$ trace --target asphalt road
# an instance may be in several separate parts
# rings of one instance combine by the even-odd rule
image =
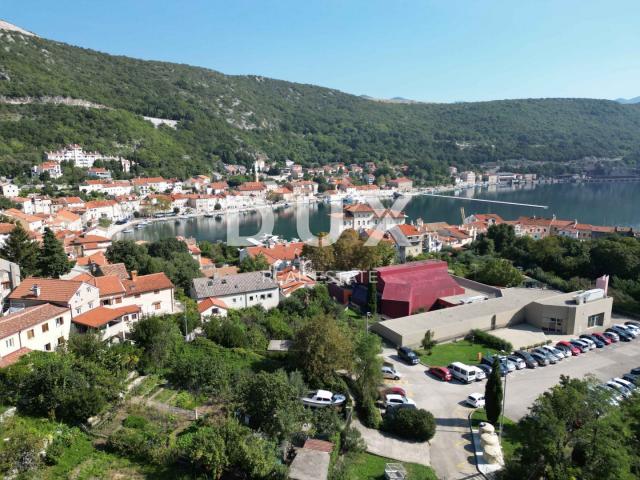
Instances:
[[[385,361],[392,362],[403,377],[398,381],[387,381],[388,384],[402,386],[419,407],[431,411],[436,418],[437,428],[436,434],[430,443],[430,458],[432,466],[441,480],[463,479],[477,475],[468,427],[468,416],[471,411],[464,403],[464,399],[472,392],[484,392],[485,381],[477,382],[467,385],[454,381],[449,383],[441,381],[429,375],[423,365],[409,366],[403,363],[392,349],[385,349],[383,353]],[[602,349],[596,349],[576,357],[570,357],[557,364],[535,369],[526,369],[510,373],[507,378],[505,416],[517,421],[527,414],[529,407],[540,394],[557,383],[561,374],[581,378],[588,374],[592,374],[604,382],[614,376],[621,376],[632,368],[640,366],[640,338],[628,343],[616,343]],[[417,448],[415,444],[407,444],[406,449]]]

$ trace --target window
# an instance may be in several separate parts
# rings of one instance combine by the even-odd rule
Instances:
[[[44,347],[44,350],[47,351],[51,351],[51,343],[47,343]]]
[[[136,294],[135,297],[136,298],[140,298],[141,295],[140,294]]]
[[[160,291],[158,290],[154,290],[154,294],[159,294]]]
[[[261,294],[260,297],[261,300],[264,300],[266,298],[265,294]]]
[[[80,290],[76,291],[75,295],[78,297],[80,297],[80,291],[78,291]]]
[[[541,329],[546,333],[550,333],[563,334],[563,320],[558,318],[544,318],[542,324]]]
[[[90,309],[94,308],[93,307],[93,303],[92,301],[88,303],[89,310]]]
[[[236,303],[236,298],[233,298],[233,303]]]
[[[253,296],[249,296],[249,300],[252,301],[253,301],[254,297]]]
[[[122,297],[119,297],[115,299],[115,303],[118,304],[122,303]]]
[[[27,331],[27,339],[32,339],[35,335],[34,329],[31,329]]]
[[[12,338],[10,338],[5,341],[5,344],[8,349],[9,348],[14,346],[14,339]]]
[[[65,338],[63,336],[59,336],[61,337],[58,337],[57,342],[58,345],[63,345],[65,342]]]
[[[267,298],[272,298],[273,294],[272,293],[268,293],[267,296]]]
[[[3,282],[2,283],[2,289],[8,290],[6,289],[11,289],[11,282],[9,281],[5,281]]]
[[[600,313],[598,314],[592,315],[588,317],[588,323],[587,327],[590,328],[597,326],[603,326],[604,322],[604,313]]]
[[[58,326],[58,327],[64,324],[64,320],[63,317],[60,317],[56,318],[56,326]]]
[[[161,306],[161,302],[155,302],[154,301],[153,306],[155,310],[160,310]]]
[[[81,312],[81,307],[78,307],[74,310],[76,310],[76,314],[80,314]]]
[[[48,323],[44,323],[42,326],[42,330],[43,334],[44,332],[48,332],[49,330],[49,328]]]

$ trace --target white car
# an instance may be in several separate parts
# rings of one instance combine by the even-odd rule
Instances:
[[[484,371],[485,370],[480,369],[479,367],[471,366],[476,372],[476,381],[480,381],[486,379],[486,375]]]
[[[582,337],[582,338],[579,339],[584,343],[585,343],[589,346],[589,350],[592,350],[596,348],[595,341],[594,343],[592,339]]]
[[[611,379],[613,380],[612,381],[617,383],[628,389],[628,390],[632,392],[636,389],[636,385],[635,385],[631,382],[622,378],[616,377]]]
[[[525,369],[526,367],[526,362],[521,358],[514,355],[511,355],[507,357],[509,361],[513,362],[515,365],[517,370]]]
[[[485,406],[485,398],[483,393],[471,393],[466,399],[466,404],[474,408],[480,408]]]
[[[383,378],[387,379],[398,380],[401,378],[401,374],[397,371],[395,369],[393,366],[382,366],[381,369],[383,376]]]
[[[621,384],[616,382],[612,380],[611,380],[606,383],[607,386],[616,390],[625,398],[627,398],[631,396],[631,391],[629,390]]]
[[[385,396],[385,407],[387,408],[392,407],[398,405],[415,405],[415,402],[411,399],[402,395],[394,394],[389,394]]]
[[[632,323],[626,323],[625,326],[627,327],[628,331],[629,329],[633,331],[637,334],[640,334],[640,327]]]
[[[613,327],[628,333],[634,338],[638,337],[638,333],[627,325],[618,324],[614,324]]]

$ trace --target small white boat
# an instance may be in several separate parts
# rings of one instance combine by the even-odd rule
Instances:
[[[131,228],[130,228],[123,230],[123,233],[132,233],[135,231]]]
[[[346,400],[346,396],[339,394],[333,394],[332,392],[324,390],[318,390],[309,393],[306,397],[302,397],[302,401],[305,406],[313,407],[316,408],[330,406],[338,406],[344,404]]]
[[[139,229],[143,229],[146,225],[147,224],[141,223],[137,225],[136,226],[135,228],[139,230]]]

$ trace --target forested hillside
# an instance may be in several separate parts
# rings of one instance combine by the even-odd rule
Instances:
[[[410,165],[413,176],[431,178],[446,174],[446,166],[452,163],[461,166],[517,158],[560,162],[589,156],[616,157],[640,152],[640,105],[622,105],[612,101],[581,99],[547,99],[448,104],[410,104],[377,102],[325,88],[251,76],[229,76],[207,69],[168,63],[139,60],[92,51],[14,32],[0,31],[0,162],[0,174],[16,174],[41,158],[43,150],[75,142],[109,153],[121,153],[138,160],[141,173],[183,176],[217,167],[220,161],[247,163],[256,152],[277,160],[289,158],[307,165],[336,161],[357,162],[386,160]],[[108,107],[100,108],[42,104],[42,97],[58,97],[79,99]],[[178,120],[178,128],[155,127],[141,115]]]

